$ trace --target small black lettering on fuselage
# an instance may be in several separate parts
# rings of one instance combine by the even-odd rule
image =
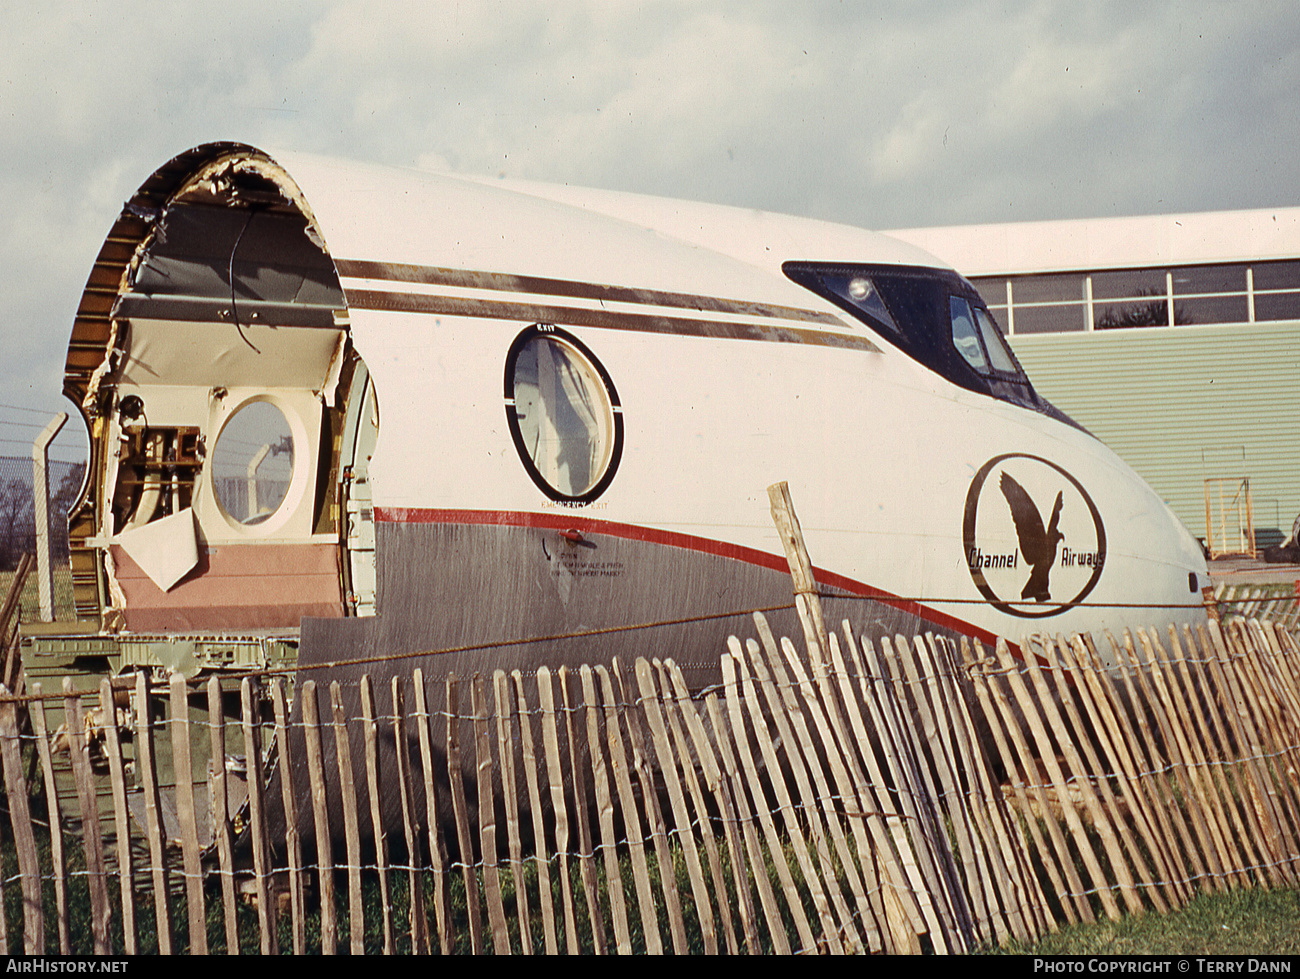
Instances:
[[[1104,555],[1096,551],[1088,552],[1073,551],[1067,547],[1062,549],[1060,561],[1060,567],[1100,567],[1104,560]]]
[[[1009,554],[985,554],[977,547],[972,547],[968,555],[968,563],[971,570],[980,570],[988,568],[1018,568],[1019,551],[1014,551]]]

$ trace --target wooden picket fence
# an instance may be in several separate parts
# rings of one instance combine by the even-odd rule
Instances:
[[[1255,619],[1182,631],[1168,629],[1164,643],[1156,630],[1125,631],[1121,641],[1106,635],[1113,667],[1106,669],[1091,637],[1027,639],[1017,661],[1000,641],[995,656],[972,650],[969,673],[1009,782],[1005,789],[1014,800],[1066,921],[1091,920],[1098,905],[1111,918],[1149,908],[1162,912],[1185,904],[1194,894],[1244,886],[1295,887],[1300,880],[1300,647],[1293,632]]]
[[[1214,601],[1213,606],[1222,619],[1252,618],[1268,620],[1291,629],[1300,628],[1300,578],[1296,583],[1246,584],[1221,583],[1215,587],[1213,595]]]
[[[360,682],[362,717],[344,717],[338,683],[327,692],[308,681],[299,692],[311,798],[296,800],[283,782],[289,830],[283,839],[269,839],[259,763],[271,745],[290,758],[288,708],[282,679],[241,680],[242,720],[231,732],[221,717],[221,680],[208,679],[210,755],[216,761],[242,736],[250,793],[241,817],[252,874],[236,862],[222,764],[211,764],[215,855],[201,852],[192,784],[180,778],[175,790],[178,840],[165,831],[159,805],[158,741],[168,739],[177,771],[191,770],[194,744],[185,679],[174,675],[163,691],[136,677],[130,752],[146,803],[144,833],[128,822],[123,744],[112,718],[114,690],[105,679],[98,715],[87,728],[82,703],[68,690],[62,738],[51,737],[39,691],[29,701],[32,735],[18,735],[16,701],[0,703],[0,738],[23,898],[22,947],[29,952],[47,947],[41,888],[53,885],[60,952],[70,951],[68,850],[83,849],[92,951],[140,950],[141,878],[150,882],[158,951],[209,951],[207,902],[222,905],[225,949],[239,948],[237,876],[247,877],[255,893],[260,951],[277,952],[275,881],[287,893],[292,951],[337,951],[336,884],[345,878],[349,949],[365,951],[365,889],[379,891],[382,949],[451,950],[546,951],[920,950],[920,935],[937,951],[969,949],[982,939],[967,910],[932,784],[925,744],[908,718],[912,706],[895,698],[926,671],[950,686],[952,671],[927,662],[939,645],[902,643],[891,675],[873,649],[848,643],[851,669],[832,640],[833,663],[807,660],[787,639],[778,643],[758,615],[759,642],[735,643],[723,661],[725,688],[694,700],[674,662],[638,660],[630,670],[601,667],[426,682],[418,671],[407,684],[394,679],[382,714],[367,679]],[[28,744],[38,753],[53,826],[72,815],[83,829],[78,841],[55,832],[49,857],[39,854],[20,755]],[[107,765],[112,783],[115,854],[105,853],[91,766],[92,748]],[[65,739],[77,788],[77,812],[59,813],[51,744]],[[379,779],[396,779],[402,800],[400,826],[384,824]],[[318,849],[304,855],[293,813],[312,808]],[[382,831],[367,863],[357,815],[364,807]],[[342,793],[343,833],[328,825],[327,781]],[[394,920],[393,873],[408,881],[407,919]],[[1003,834],[1015,832],[993,782],[983,780]],[[377,744],[389,737],[397,746],[395,771],[379,771]],[[1030,877],[1020,867],[1016,919],[1028,915]],[[887,730],[883,773],[866,731]],[[133,834],[148,844],[148,866],[139,866],[129,842]],[[403,864],[388,860],[387,835],[400,833]],[[504,827],[493,799],[494,770],[501,772]],[[353,772],[353,739],[364,744],[365,773]],[[170,715],[151,717],[147,705],[165,693]],[[274,722],[262,721],[257,706],[262,694],[273,704]],[[325,766],[322,740],[334,738],[336,767]],[[306,946],[308,916],[318,921],[319,946]],[[449,907],[452,877],[458,879],[464,910]],[[452,812],[439,812],[439,785],[449,788]],[[336,861],[331,842],[344,837],[345,859]],[[472,724],[473,744],[462,744],[463,721]],[[451,853],[479,854],[478,860],[452,860]]]
[[[1036,937],[1062,922],[1180,907],[1196,893],[1246,886],[1295,887],[1300,869],[1300,707],[1295,635],[1262,622],[1107,639],[1114,668],[1103,669],[1091,637],[1025,639],[1017,659],[1004,641],[991,650],[931,636],[861,641],[848,628],[797,647],[755,616],[755,638],[730,642],[720,688],[693,697],[673,660],[461,679],[395,679],[381,700],[363,678],[360,717],[343,715],[341,689],[298,688],[311,793],[298,799],[285,779],[281,803],[290,814],[311,812],[317,844],[299,836],[296,818],[282,838],[269,837],[262,759],[289,756],[290,707],[281,677],[243,678],[241,720],[222,721],[222,680],[204,685],[213,710],[197,740],[186,701],[197,691],[177,675],[159,689],[137,676],[128,753],[114,723],[114,690],[106,679],[96,717],[69,690],[64,729],[50,732],[43,698],[29,698],[30,733],[19,734],[17,700],[0,702],[0,747],[18,872],[2,883],[22,893],[0,942],[8,950],[209,952],[256,940],[262,953],[316,951],[371,950],[532,952],[959,951]],[[171,832],[160,815],[157,749],[165,740],[180,771],[203,740],[211,744],[213,846],[201,847],[192,784],[180,778]],[[43,851],[22,755],[35,752],[51,827],[76,820],[81,834],[50,833]],[[248,759],[248,798],[239,813],[226,811],[225,762],[232,747]],[[77,807],[59,812],[53,750],[65,744],[77,785]],[[128,757],[146,802],[143,831],[127,817]],[[113,816],[102,828],[93,770],[108,768]],[[398,784],[400,816],[381,812],[382,780]],[[343,827],[329,826],[328,787],[341,792]],[[372,846],[360,833],[362,811],[382,830]],[[379,768],[382,740],[398,745],[390,771]],[[156,717],[139,707],[163,695],[170,710]]]

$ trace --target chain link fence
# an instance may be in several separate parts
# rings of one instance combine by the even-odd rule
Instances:
[[[34,552],[36,533],[33,499],[33,464],[30,457],[0,457],[0,571],[10,571],[16,568],[20,556],[26,552]],[[84,476],[85,463],[50,460],[48,469],[51,492],[50,504],[48,508],[52,554],[55,560],[66,560],[68,556],[67,515],[70,505],[75,501]]]

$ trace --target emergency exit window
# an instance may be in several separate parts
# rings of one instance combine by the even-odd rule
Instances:
[[[587,349],[572,337],[555,328],[532,327],[517,338],[507,358],[506,385],[507,416],[514,441],[530,477],[551,499],[584,501],[596,498],[612,479],[621,449],[622,425],[617,399],[608,375]]]

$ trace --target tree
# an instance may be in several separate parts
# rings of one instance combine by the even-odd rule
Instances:
[[[15,570],[21,554],[34,548],[34,517],[30,487],[20,480],[11,478],[0,483],[0,570]]]
[[[1152,288],[1139,290],[1139,296],[1161,297],[1150,302],[1136,302],[1121,306],[1116,304],[1106,306],[1096,324],[1097,330],[1132,328],[1169,325],[1168,301],[1163,291]],[[1180,305],[1175,302],[1173,321],[1174,325],[1182,325],[1191,322]]]

